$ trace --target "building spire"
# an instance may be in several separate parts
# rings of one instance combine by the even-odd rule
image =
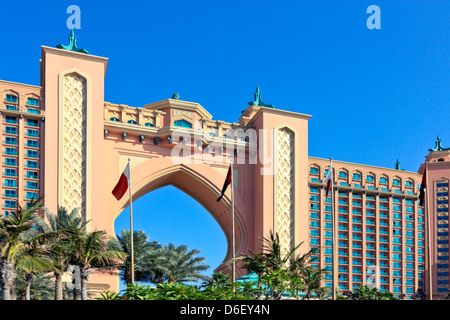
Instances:
[[[254,94],[254,99],[253,101],[248,103],[250,107],[251,106],[259,106],[271,108],[275,108],[274,107],[273,105],[266,104],[262,102],[261,97],[261,92],[258,84],[256,90]]]
[[[438,135],[437,138],[435,142],[435,147],[431,149],[429,149],[427,150],[431,152],[436,151],[445,151],[450,150],[450,148],[443,148],[441,144],[441,140]]]
[[[66,50],[71,51],[79,52],[88,54],[87,53],[89,52],[87,50],[78,48],[76,42],[76,38],[77,38],[74,33],[74,29],[72,29],[70,34],[69,37],[69,43],[68,45],[64,45],[60,44],[56,46],[57,48]]]

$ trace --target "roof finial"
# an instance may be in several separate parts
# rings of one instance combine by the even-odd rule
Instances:
[[[71,51],[79,52],[88,54],[87,53],[89,52],[87,50],[78,48],[76,42],[76,37],[74,33],[74,29],[72,29],[70,34],[69,37],[69,43],[68,45],[64,45],[60,44],[56,46],[57,48],[66,50]]]
[[[251,107],[252,105],[256,106],[259,106],[271,108],[275,108],[274,107],[273,105],[269,105],[262,102],[261,97],[261,92],[259,86],[258,84],[256,90],[254,94],[254,99],[253,101],[248,103]]]
[[[429,149],[427,150],[431,152],[436,151],[445,151],[450,150],[450,148],[443,148],[441,144],[441,140],[438,135],[437,138],[435,142],[435,148]]]
[[[399,160],[398,157],[395,165],[396,170],[402,170],[404,169],[401,169],[401,165]]]

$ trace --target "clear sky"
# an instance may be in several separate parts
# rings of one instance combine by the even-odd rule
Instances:
[[[263,101],[281,109],[312,115],[309,125],[309,155],[319,157],[392,168],[398,158],[403,169],[416,172],[439,134],[444,147],[450,147],[450,89],[450,26],[448,22],[450,2],[446,0],[422,1],[341,0],[327,1],[273,0],[185,1],[159,0],[101,1],[1,1],[0,31],[2,41],[0,79],[30,84],[39,85],[40,45],[52,46],[68,43],[67,6],[75,4],[81,8],[81,29],[76,31],[78,46],[87,49],[91,54],[110,58],[105,80],[105,101],[139,107],[152,102],[169,98],[177,91],[183,100],[198,102],[218,120],[237,122],[241,112],[253,98],[255,87],[260,86]],[[200,249],[213,269],[222,261],[226,250],[225,238],[215,221],[199,204],[173,187],[165,187],[137,200],[134,209],[135,230],[144,230],[152,239],[165,243],[183,244]],[[366,11],[371,4],[380,7],[381,29],[368,29],[366,22],[370,15]],[[115,223],[118,230],[128,227],[128,215],[125,211]]]

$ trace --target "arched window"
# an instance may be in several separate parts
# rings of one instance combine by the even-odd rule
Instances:
[[[120,122],[120,121],[117,117],[113,117],[108,120],[115,122]]]
[[[131,119],[132,120],[128,120],[127,123],[130,124],[137,124],[137,122],[136,121]]]
[[[144,126],[149,127],[154,127],[154,125],[152,123],[148,122],[144,124],[146,125]]]
[[[175,126],[183,127],[188,128],[192,128],[192,124],[184,120],[176,120],[174,123]]]

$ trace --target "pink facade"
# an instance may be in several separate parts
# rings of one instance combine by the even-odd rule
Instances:
[[[380,267],[379,288],[399,294],[403,293],[412,300],[423,291],[427,294],[426,214],[418,205],[418,189],[422,176],[422,169],[417,173],[335,161],[334,207],[338,260],[332,261],[330,251],[329,203],[324,197],[324,174],[330,160],[310,157],[308,153],[308,121],[311,116],[257,105],[249,106],[235,124],[214,120],[211,114],[197,103],[180,100],[176,97],[138,107],[104,102],[104,80],[108,59],[61,49],[42,47],[41,87],[0,81],[2,128],[2,209],[6,213],[35,195],[42,196],[46,207],[54,213],[60,205],[70,209],[79,208],[89,223],[90,230],[101,229],[114,236],[114,221],[129,204],[128,196],[117,201],[111,193],[129,159],[131,163],[132,189],[133,200],[163,186],[173,185],[197,200],[213,216],[224,232],[229,245],[225,260],[231,258],[231,194],[229,189],[222,201],[217,202],[229,164],[229,159],[234,159],[235,203],[236,225],[235,229],[236,255],[258,249],[262,237],[273,231],[279,233],[284,251],[301,242],[321,249],[317,266],[332,269],[338,285],[344,292],[367,282],[369,266]],[[430,187],[431,237],[433,292],[441,296],[448,287],[448,268],[438,267],[448,254],[448,181],[450,177],[450,151],[432,151],[428,156]],[[93,291],[118,290],[119,278],[98,273],[91,277],[90,286]],[[230,266],[223,264],[217,269],[230,273]],[[247,272],[239,268],[236,276],[242,276]],[[328,277],[323,285],[331,285]]]

